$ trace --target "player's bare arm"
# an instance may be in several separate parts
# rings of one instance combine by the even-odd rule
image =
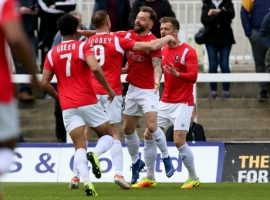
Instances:
[[[33,50],[29,44],[28,46],[28,41],[21,24],[17,22],[11,21],[3,24],[2,27],[7,39],[9,45],[12,51],[14,56],[22,63],[28,73],[32,75],[32,82],[33,86],[40,88],[41,88],[41,85],[36,76],[36,64],[34,59],[32,55]]]
[[[169,35],[168,35],[164,37],[159,39],[153,40],[149,42],[136,42],[132,50],[135,51],[152,51],[161,49],[165,44],[169,43],[173,43],[175,42],[175,38],[173,36]]]
[[[91,37],[91,36],[96,34],[96,30],[84,30],[78,29],[77,32],[78,34],[86,37]]]
[[[58,97],[59,99],[58,94],[54,88],[51,84],[52,83],[50,83],[53,77],[54,73],[51,72],[51,71],[44,69],[43,72],[42,80],[41,82],[42,86],[53,98],[58,99]]]
[[[103,86],[108,92],[108,97],[109,101],[112,101],[115,95],[115,93],[112,89],[107,81],[106,77],[104,76],[103,72],[99,66],[97,61],[94,55],[90,55],[86,57],[86,61],[87,63],[90,67],[96,79],[99,83],[103,85]]]
[[[154,68],[154,89],[157,90],[158,90],[160,86],[160,82],[162,74],[161,62],[161,58],[157,57],[153,57],[152,59],[152,63]]]
[[[127,74],[128,72],[128,68],[129,66],[127,61],[124,68],[122,68],[121,73],[122,74]]]

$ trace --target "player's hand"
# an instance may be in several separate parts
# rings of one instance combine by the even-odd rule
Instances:
[[[34,76],[32,76],[31,79],[31,83],[32,87],[38,90],[43,90],[43,88],[41,82],[42,81],[39,81],[36,75]]]
[[[221,9],[210,9],[208,12],[208,16],[217,15],[221,12]]]
[[[111,89],[109,93],[108,94],[108,98],[109,102],[112,102],[115,96],[115,92]]]
[[[155,92],[156,94],[159,90],[160,86],[160,82],[155,82],[154,87]]]
[[[179,74],[177,67],[176,69],[175,66],[171,63],[167,64],[170,66],[165,69],[168,70],[173,76],[178,77],[180,76],[180,72]]]
[[[176,40],[174,36],[170,35],[166,35],[165,38],[166,38],[168,42],[166,42],[170,45],[169,46],[175,45],[176,44]]]

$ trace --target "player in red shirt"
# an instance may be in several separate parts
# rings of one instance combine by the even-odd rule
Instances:
[[[147,176],[141,181],[150,181],[152,186],[156,184],[154,174],[155,162],[157,151],[156,146],[160,149],[165,166],[167,176],[170,177],[173,175],[174,171],[168,152],[166,140],[165,136],[161,129],[157,125],[157,115],[159,99],[159,86],[162,73],[161,66],[161,51],[136,51],[132,50],[127,52],[128,68],[128,73],[126,81],[130,83],[125,100],[125,108],[123,112],[124,116],[124,131],[128,150],[132,160],[132,178],[131,183],[135,185],[131,187],[137,187],[136,183],[139,177],[139,173],[145,164],[139,157],[139,149],[140,141],[136,129],[139,117],[143,115],[146,125],[147,130],[150,130],[144,136],[145,142],[144,155],[147,168]],[[156,13],[152,8],[144,6],[140,8],[140,10],[135,21],[134,29],[125,33],[119,33],[118,35],[134,40],[138,42],[155,40],[156,38],[150,31],[156,18]]]
[[[170,124],[174,124],[174,142],[179,152],[179,154],[189,174],[188,180],[180,188],[194,188],[199,186],[200,182],[196,174],[196,170],[195,170],[193,154],[186,142],[186,134],[188,133],[192,114],[194,107],[193,87],[197,79],[198,73],[198,61],[195,49],[194,49],[189,45],[179,40],[177,36],[180,29],[179,23],[176,18],[169,17],[165,17],[160,20],[161,26],[160,30],[162,37],[169,35],[175,36],[176,43],[162,47],[162,65],[165,81],[163,94],[159,105],[158,118],[157,118],[159,127],[163,128],[167,128]]]
[[[111,148],[113,142],[112,133],[112,129],[110,125],[108,116],[104,112],[97,100],[95,93],[93,89],[91,77],[93,73],[98,81],[100,82],[107,91],[109,100],[112,101],[115,95],[114,91],[110,87],[96,61],[92,47],[87,43],[75,40],[77,33],[78,19],[71,15],[67,14],[58,19],[57,25],[64,40],[48,52],[44,65],[43,76],[42,82],[45,89],[54,97],[59,99],[63,114],[63,119],[66,130],[70,135],[76,150],[74,157],[74,161],[84,181],[84,188],[87,195],[92,195],[96,196],[97,194],[89,178],[87,159],[91,162],[93,172],[97,178],[101,178],[101,171],[97,157]],[[84,135],[84,132],[86,125],[92,128],[98,135],[100,137],[94,149],[94,151],[87,154],[86,149],[86,139]],[[50,83],[51,79],[55,73],[57,80],[58,94]]]
[[[23,30],[20,19],[17,9],[16,4],[14,0],[2,0],[0,3],[0,69],[0,137],[0,175],[1,175],[8,171],[13,161],[14,152],[13,151],[17,143],[19,132],[19,122],[17,112],[17,106],[16,101],[14,96],[15,88],[11,80],[12,67],[10,62],[11,58],[9,47],[13,52],[16,57],[23,65],[29,73],[33,75],[32,81],[35,86],[39,86],[40,85],[36,78],[35,73],[35,59],[33,56],[31,46]],[[0,194],[0,199],[2,199],[1,192]]]
[[[129,189],[130,185],[126,182],[122,174],[123,166],[123,159],[122,146],[120,140],[120,126],[122,115],[122,87],[120,78],[121,74],[123,59],[124,52],[132,50],[135,51],[150,51],[154,50],[159,49],[166,43],[171,40],[175,39],[171,36],[165,37],[161,39],[157,39],[150,42],[136,42],[133,40],[126,38],[120,38],[116,36],[118,34],[110,33],[111,25],[110,18],[106,11],[101,10],[94,13],[92,17],[91,22],[96,28],[96,34],[88,39],[88,41],[93,47],[95,52],[96,58],[106,77],[110,85],[116,93],[116,96],[110,104],[107,99],[106,90],[94,77],[92,81],[94,89],[98,97],[99,101],[108,115],[110,116],[110,120],[113,130],[114,144],[111,150],[112,159],[115,170],[114,182],[124,189]]]

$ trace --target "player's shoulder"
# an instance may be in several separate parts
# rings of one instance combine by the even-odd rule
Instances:
[[[151,32],[147,35],[148,37],[148,38],[153,40],[158,38]]]
[[[195,49],[189,44],[185,42],[181,42],[181,46],[182,48],[186,48],[192,51],[195,51]]]
[[[118,37],[126,38],[130,38],[131,34],[132,36],[132,31],[131,30],[129,31],[120,31],[114,32],[114,35]]]

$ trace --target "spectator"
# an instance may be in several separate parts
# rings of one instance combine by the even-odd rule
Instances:
[[[205,27],[207,27],[208,31],[206,36],[205,43],[207,51],[209,64],[209,73],[217,73],[218,65],[220,66],[222,73],[230,73],[229,62],[229,57],[232,46],[235,42],[231,26],[231,22],[235,15],[234,7],[232,1],[233,0],[203,0],[202,13],[201,17],[201,21]],[[231,85],[227,82],[222,83],[223,91],[222,98],[229,98],[230,96],[229,90]],[[217,83],[210,83],[211,92],[209,97],[212,99],[218,98],[217,89]]]
[[[68,13],[75,17],[79,20],[79,25],[78,29],[83,30],[87,30],[87,29],[82,23],[82,15],[77,11],[72,11]],[[56,46],[58,44],[62,41],[62,37],[60,31],[58,31],[54,37],[52,47]],[[84,41],[87,39],[85,38],[87,37],[78,35],[77,38],[77,40]]]
[[[191,142],[198,141],[206,141],[206,139],[203,126],[200,124],[195,122],[194,119],[196,118],[197,114],[196,104],[195,106],[194,104],[194,108],[192,113],[190,126],[189,131],[186,136],[186,141],[193,141]],[[167,141],[173,142],[173,138],[174,126],[170,126],[166,132],[166,137]]]
[[[39,47],[41,50],[42,64],[44,60],[47,52],[48,52],[52,45],[53,41],[53,39],[58,30],[57,27],[56,22],[66,11],[67,10],[62,10],[57,8],[56,4],[59,2],[63,2],[69,4],[70,1],[58,0],[36,0],[38,1],[38,5],[40,9],[40,26],[38,36],[39,34]]]
[[[257,73],[264,73],[265,71],[265,57],[267,49],[263,44],[262,40],[259,36],[259,31],[261,27],[262,21],[265,15],[269,12],[270,6],[270,1],[268,0],[242,0],[241,15],[242,25],[246,36],[249,40],[251,45],[252,50],[255,63],[255,69]],[[263,101],[267,99],[268,97],[268,89],[269,83],[267,82],[261,82],[260,84],[259,82],[260,90],[258,101]]]
[[[33,50],[34,50],[33,54],[36,58],[38,54],[37,52],[38,40],[36,34],[38,22],[38,16],[37,1],[35,0],[20,0],[19,3],[20,7],[19,8],[20,13],[22,17],[23,28],[32,44]],[[32,94],[31,88],[26,84],[20,84],[19,86],[19,90],[18,99],[22,101],[28,102],[32,102],[34,100],[34,96]],[[14,59],[14,62],[17,74],[24,74],[26,73],[21,63]]]
[[[262,38],[263,44],[264,44],[266,49],[268,49],[266,53],[265,60],[265,68],[266,72],[270,73],[270,12],[268,12],[268,13],[264,18],[261,27],[260,34]]]
[[[132,5],[130,14],[129,19],[130,24],[133,25],[135,21],[136,17],[139,12],[140,7],[145,6],[151,7],[157,14],[157,19],[154,23],[153,27],[152,27],[151,31],[156,37],[160,38],[160,25],[159,21],[162,17],[167,16],[175,17],[175,14],[168,0],[135,0]]]
[[[128,0],[95,0],[94,10],[93,13],[94,13],[99,10],[106,10],[108,13],[110,17],[111,23],[111,31],[113,32],[123,30],[128,30],[128,19],[130,11],[130,1]],[[91,29],[94,29],[91,24]]]

